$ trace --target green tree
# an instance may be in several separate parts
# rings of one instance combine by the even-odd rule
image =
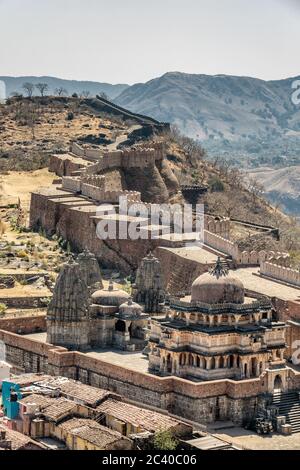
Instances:
[[[177,446],[178,446],[178,442],[174,436],[173,435],[171,431],[167,430],[168,431],[161,431],[157,432],[154,436],[154,448],[157,450],[176,450]]]

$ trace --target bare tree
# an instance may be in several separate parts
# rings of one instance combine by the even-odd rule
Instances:
[[[33,94],[34,89],[34,85],[32,83],[28,82],[24,83],[22,87],[29,98],[31,98]]]
[[[83,90],[80,95],[82,98],[88,98],[90,96],[90,92],[87,90]]]
[[[39,90],[39,91],[42,97],[43,97],[49,88],[47,83],[39,83],[34,86]]]
[[[109,99],[108,95],[104,92],[101,92],[100,95],[100,97],[106,100],[110,100]]]
[[[67,96],[68,94],[67,90],[65,88],[61,87],[55,89],[55,94],[58,96]]]

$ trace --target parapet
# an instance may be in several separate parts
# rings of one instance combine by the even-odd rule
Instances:
[[[80,146],[76,143],[73,143],[71,147],[71,152],[75,155],[81,158],[84,158],[90,161],[96,161],[94,165],[91,165],[88,169],[88,173],[99,172],[112,168],[142,168],[155,165],[155,161],[164,159],[165,150],[164,147],[161,143],[155,143],[151,144],[151,148],[147,148],[146,146],[138,145],[120,150],[106,152],[96,148],[85,148]]]
[[[295,270],[287,267],[276,264],[271,261],[262,261],[260,264],[260,274],[295,286],[300,287],[300,271]]]

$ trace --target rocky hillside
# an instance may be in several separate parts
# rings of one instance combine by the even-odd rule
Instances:
[[[272,204],[279,205],[285,212],[297,216],[300,220],[300,166],[292,166],[278,169],[262,167],[247,173],[250,178],[254,178],[262,184],[265,188],[264,195]]]
[[[146,139],[131,119],[125,120],[107,111],[102,111],[96,107],[94,99],[46,97],[29,99],[13,99],[0,106],[0,170],[5,180],[5,173],[17,171],[30,172],[47,167],[51,153],[65,153],[72,141],[95,143],[109,149],[115,149],[119,144],[124,145],[133,143],[131,136],[133,134],[140,139]],[[289,219],[262,198],[260,188],[247,182],[241,172],[235,168],[207,160],[207,156],[199,144],[175,131],[156,136],[159,140],[164,139],[166,144],[167,159],[180,184],[193,184],[209,187],[204,203],[209,212],[256,223],[278,226],[290,236],[292,228]],[[293,234],[289,249],[297,249],[297,239]],[[132,180],[137,181],[136,175],[132,175]],[[135,187],[142,183],[141,177]],[[144,174],[145,178],[152,176]]]

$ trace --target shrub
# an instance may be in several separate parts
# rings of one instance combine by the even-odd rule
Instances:
[[[171,432],[172,431],[159,431],[154,435],[154,439],[153,444],[155,449],[158,450],[176,450],[177,446],[178,446],[178,442]]]
[[[211,191],[214,192],[223,192],[225,188],[224,184],[216,175],[209,180],[209,186]]]
[[[17,253],[17,256],[20,258],[28,258],[28,254],[27,251],[23,250],[19,250]]]
[[[7,309],[7,308],[6,304],[0,303],[0,314],[4,314]]]
[[[74,119],[74,113],[72,112],[68,112],[66,120],[70,121]]]

